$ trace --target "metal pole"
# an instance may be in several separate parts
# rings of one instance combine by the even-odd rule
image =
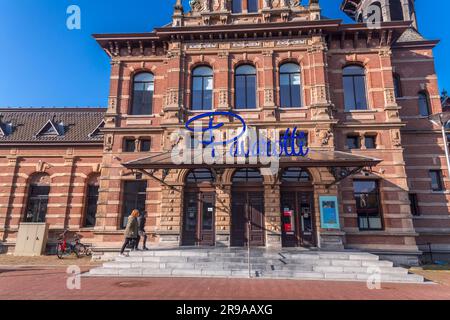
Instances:
[[[248,230],[247,237],[248,257],[248,270],[250,280],[252,278],[251,271],[250,254],[250,223],[250,219],[248,219],[247,226]]]

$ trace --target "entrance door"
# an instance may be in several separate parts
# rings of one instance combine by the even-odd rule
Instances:
[[[240,247],[249,245],[252,246],[265,246],[264,217],[264,192],[243,192],[233,192],[232,197],[231,246]]]
[[[182,244],[186,246],[192,246],[196,245],[203,246],[214,246],[215,240],[215,224],[214,220],[215,214],[215,193],[208,193],[196,192],[194,193],[185,193],[184,220]]]
[[[281,201],[282,227],[282,241],[284,247],[294,247],[298,246],[309,247],[314,246],[313,218],[312,214],[313,210],[313,193],[309,192],[282,192]]]

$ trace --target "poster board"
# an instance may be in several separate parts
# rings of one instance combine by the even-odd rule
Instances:
[[[321,227],[324,229],[340,229],[339,212],[338,201],[336,196],[320,196],[319,199],[320,204],[321,222]]]

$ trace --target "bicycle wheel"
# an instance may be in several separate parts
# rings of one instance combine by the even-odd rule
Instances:
[[[64,251],[62,247],[62,244],[58,244],[57,247],[56,252],[57,256],[59,259],[63,259],[65,251],[64,253]]]
[[[83,257],[81,256],[86,256],[87,251],[87,247],[84,245],[80,243],[79,243],[75,245],[73,249],[74,249],[74,252],[78,258]]]

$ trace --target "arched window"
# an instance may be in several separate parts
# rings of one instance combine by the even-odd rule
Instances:
[[[256,89],[257,91],[256,82],[256,68],[251,65],[243,65],[236,68],[235,83],[235,93],[236,109],[256,109]]]
[[[85,213],[84,224],[83,222],[84,227],[95,227],[96,223],[97,204],[99,197],[99,175],[93,175],[88,179],[87,184],[86,194]]]
[[[394,89],[395,95],[396,98],[401,97],[403,96],[402,91],[401,80],[400,75],[396,74],[393,74],[394,85]]]
[[[242,11],[242,0],[232,0],[232,13],[241,13]]]
[[[259,8],[258,7],[258,0],[247,0],[247,11],[250,13],[254,13],[258,12]]]
[[[366,14],[366,20],[369,20],[373,22],[383,22],[383,14],[381,4],[380,2],[374,2],[374,3],[370,5]]]
[[[295,183],[301,183],[310,182],[311,180],[310,174],[306,171],[300,168],[287,168],[283,173],[282,178],[282,182]]]
[[[24,221],[30,223],[42,223],[46,221],[47,208],[49,199],[50,185],[50,177],[46,174],[40,173],[32,176],[30,180],[29,187],[28,200],[25,217]]]
[[[403,11],[401,0],[389,0],[389,5],[390,11],[391,21],[400,21],[404,20]]]
[[[153,113],[152,107],[154,88],[154,78],[153,74],[149,73],[139,73],[134,77],[133,82],[133,89],[132,106],[130,114],[133,115],[149,115]]]
[[[283,108],[302,107],[301,96],[301,81],[300,68],[298,64],[292,63],[285,63],[280,68],[280,99],[281,107]]]
[[[259,170],[255,169],[240,169],[234,173],[232,181],[234,183],[261,183],[263,182],[263,178]]]
[[[431,112],[430,104],[429,99],[427,92],[423,92],[419,92],[418,96],[419,98],[419,112],[421,116],[429,116]]]
[[[209,183],[214,183],[215,180],[211,170],[207,169],[197,169],[190,171],[186,179],[186,183],[191,184],[196,184],[208,182]]]
[[[211,110],[213,102],[213,71],[211,67],[205,66],[201,66],[193,69],[192,80],[192,110]]]
[[[359,66],[355,65],[351,65],[343,68],[343,83],[345,103],[345,111],[356,110],[368,110],[366,91],[365,69]]]

